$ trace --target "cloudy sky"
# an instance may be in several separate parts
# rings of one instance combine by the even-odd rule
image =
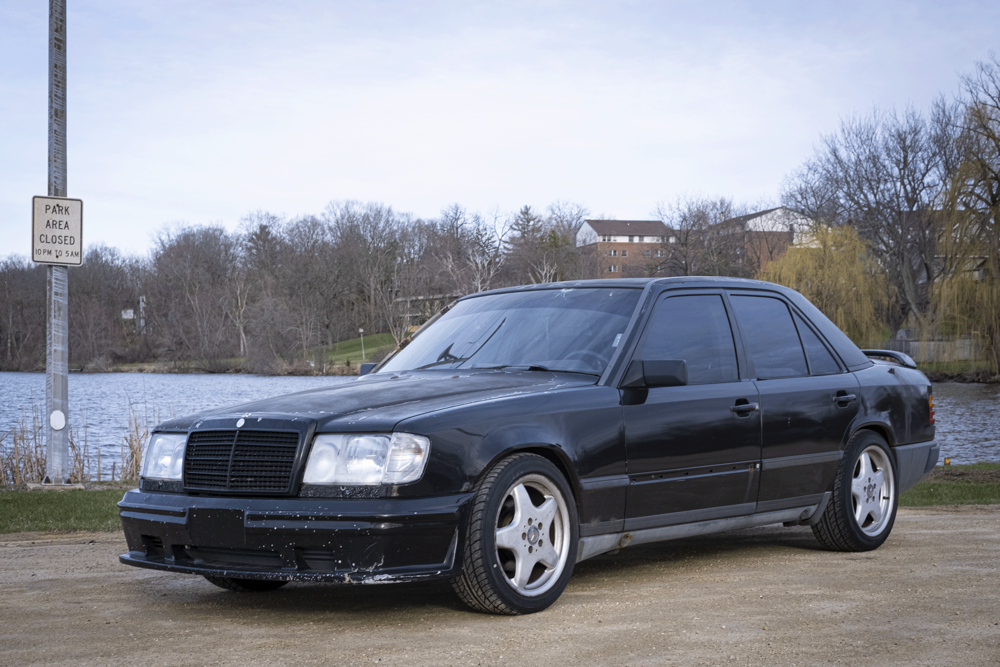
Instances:
[[[1000,45],[1000,4],[994,0],[893,2],[675,1],[320,1],[68,0],[68,195],[85,200],[85,242],[145,253],[153,233],[167,225],[221,223],[232,229],[246,212],[263,209],[290,217],[320,213],[331,199],[375,200],[429,218],[453,202],[483,212],[568,201],[617,218],[647,218],[657,203],[687,192],[726,195],[749,201],[774,200],[784,179],[843,118],[874,106],[925,108],[936,95],[956,93],[959,76]],[[47,193],[47,2],[0,0],[0,256],[30,253],[30,197]]]

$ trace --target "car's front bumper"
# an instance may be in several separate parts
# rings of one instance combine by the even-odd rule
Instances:
[[[252,579],[312,580],[346,583],[378,583],[448,577],[455,574],[458,548],[471,494],[415,499],[384,498],[374,499],[237,498],[131,491],[118,504],[129,551],[119,557],[124,564],[175,572]]]

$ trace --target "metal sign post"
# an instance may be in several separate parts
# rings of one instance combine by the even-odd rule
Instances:
[[[47,421],[46,434],[47,456],[45,484],[66,485],[70,480],[69,442],[67,424],[69,411],[68,390],[68,273],[63,256],[36,255],[36,242],[43,241],[36,232],[38,220],[33,220],[33,260],[50,264],[47,270],[47,346],[46,409]],[[50,0],[49,43],[48,196],[65,198],[67,193],[66,144],[66,15],[65,0]],[[82,259],[82,245],[81,234],[77,234],[74,243],[77,255],[73,263],[79,264]],[[60,237],[69,235],[58,233],[66,230],[53,230],[52,236]],[[38,197],[34,202],[33,218],[37,215]],[[82,201],[79,207],[80,223],[82,227]],[[60,238],[54,245],[69,245]],[[50,220],[63,220],[53,215]]]
[[[67,265],[79,265],[82,261],[82,218],[83,204],[82,200],[51,197],[33,197],[32,216],[32,258],[35,262],[49,264],[47,271],[47,299],[46,412],[48,423],[46,427],[47,459],[44,484],[66,484],[70,476],[69,448],[67,424],[69,411],[68,392],[68,274]],[[50,192],[54,189],[50,175]]]

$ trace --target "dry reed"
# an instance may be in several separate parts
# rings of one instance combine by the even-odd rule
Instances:
[[[47,462],[44,425],[39,406],[32,406],[30,417],[23,410],[21,420],[6,432],[0,432],[0,485],[7,486],[41,482],[45,475]],[[141,470],[142,455],[150,436],[148,406],[144,401],[141,408],[129,400],[128,424],[120,443],[120,461],[113,461],[109,481],[137,481]],[[85,419],[81,427],[68,426],[70,478],[73,483],[105,481],[106,475],[102,469],[102,455],[100,447],[90,450],[87,424]],[[154,418],[158,421],[159,410],[154,410]]]
[[[43,433],[41,416],[37,407],[33,407],[29,427],[27,415],[22,411],[21,421],[8,431],[0,435],[0,471],[3,485],[19,485],[32,482],[41,482],[46,470],[46,450]]]
[[[138,480],[141,469],[142,457],[145,447],[149,439],[149,421],[145,414],[141,416],[133,403],[129,399],[129,411],[128,428],[121,441],[121,480]]]

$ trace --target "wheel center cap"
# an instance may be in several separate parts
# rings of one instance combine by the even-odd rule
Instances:
[[[534,545],[538,542],[540,535],[540,531],[534,526],[530,526],[527,532],[527,540],[530,544]]]

